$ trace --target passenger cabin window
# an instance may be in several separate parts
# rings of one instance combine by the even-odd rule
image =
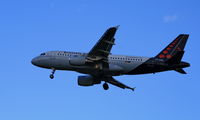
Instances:
[[[73,55],[73,57],[78,57],[78,55]]]
[[[45,55],[45,53],[41,53],[41,55]]]

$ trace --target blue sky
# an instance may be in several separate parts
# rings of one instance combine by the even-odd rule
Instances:
[[[196,0],[169,0],[165,1],[155,0],[148,1],[140,0],[98,0],[75,0],[71,1],[61,0],[8,0],[4,1],[0,1],[0,19],[1,63],[0,96],[0,120],[41,120],[45,119],[52,120],[58,119],[63,120],[69,119],[74,120],[93,120],[112,119],[119,120],[123,119],[152,120],[164,120],[175,119],[177,120],[200,119],[200,94],[199,67],[199,32],[200,10],[199,6],[200,2]],[[58,50],[88,52],[107,28],[115,25],[121,25],[116,35],[116,44],[112,50],[112,54],[120,54],[141,56],[145,56],[149,57],[154,56],[178,35],[182,33],[190,34],[183,60],[191,63],[191,67],[186,69],[188,75],[182,75],[173,71],[155,74],[115,77],[120,81],[128,85],[136,87],[136,91],[124,90],[110,85],[109,91],[104,91],[101,85],[97,85],[90,87],[81,87],[77,85],[77,77],[79,73],[64,71],[56,71],[54,80],[49,79],[50,70],[36,67],[30,63],[31,59],[45,51]]]

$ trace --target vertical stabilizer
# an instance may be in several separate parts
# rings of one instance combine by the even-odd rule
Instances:
[[[176,63],[180,62],[183,56],[184,52],[184,48],[186,44],[187,40],[189,36],[188,34],[181,34],[173,41],[164,49],[154,58],[161,59],[166,62]]]

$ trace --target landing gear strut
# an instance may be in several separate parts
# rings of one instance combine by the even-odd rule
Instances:
[[[108,90],[109,88],[108,84],[105,82],[103,85],[104,90]]]
[[[54,78],[55,69],[53,68],[52,67],[52,71],[49,77],[52,79]]]

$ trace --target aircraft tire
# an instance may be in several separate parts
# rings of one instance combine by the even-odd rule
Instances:
[[[108,84],[106,83],[104,83],[103,86],[104,90],[108,90],[109,88]]]
[[[50,74],[50,78],[53,79],[54,77],[54,75],[52,74]]]

